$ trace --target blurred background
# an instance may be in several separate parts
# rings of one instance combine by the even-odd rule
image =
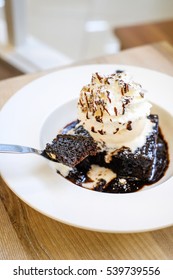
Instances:
[[[2,62],[0,64],[0,75],[6,66],[16,69],[13,75],[17,75],[21,73],[30,73],[64,65],[78,61],[104,55],[115,54],[123,49],[161,40],[171,41],[173,37],[173,0],[88,0],[0,0],[0,58]]]

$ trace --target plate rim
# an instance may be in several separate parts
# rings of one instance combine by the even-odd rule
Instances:
[[[100,68],[100,66],[109,68],[110,66],[115,68],[120,67],[124,67],[125,69],[130,68],[136,69],[141,69],[141,71],[147,71],[157,74],[165,76],[171,78],[173,83],[173,77],[170,76],[164,73],[149,69],[141,67],[134,66],[122,64],[89,64],[87,65],[86,65],[70,67],[50,73],[36,79],[30,82],[23,87],[12,96],[9,99],[4,105],[2,108],[1,113],[1,117],[3,113],[4,115],[4,111],[8,110],[9,106],[11,106],[16,98],[18,98],[27,90],[32,84],[32,88],[35,84],[42,82],[45,78],[46,76],[46,80],[48,76],[50,77],[58,75],[60,72],[73,71],[73,69],[79,70],[82,69],[87,68],[85,69],[96,67]],[[173,224],[173,220],[170,224],[154,227],[150,229],[127,230],[122,230],[118,231],[116,228],[113,232],[113,230],[95,228],[87,226],[88,227],[82,226],[78,224],[72,223],[58,219],[38,209],[23,199],[19,194],[15,192],[14,187],[10,186],[9,183],[8,178],[2,174],[1,174],[3,179],[6,183],[9,188],[21,199],[27,204],[31,207],[35,209],[37,211],[49,217],[66,224],[80,228],[96,231],[107,232],[117,233],[142,232],[152,230],[156,230],[162,228],[171,226]],[[125,194],[125,196],[130,197],[128,196],[132,194]],[[53,108],[52,107],[52,112],[55,108],[57,107]],[[108,194],[109,196],[112,194]],[[0,125],[1,127],[1,122]],[[89,191],[91,190],[86,190]],[[115,195],[114,193],[113,196]]]

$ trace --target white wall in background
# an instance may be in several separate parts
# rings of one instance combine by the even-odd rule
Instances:
[[[27,12],[28,34],[48,45],[65,55],[74,60],[84,59],[102,55],[109,53],[119,51],[119,44],[112,32],[112,29],[118,26],[147,22],[163,20],[173,18],[173,0],[26,0],[27,4]],[[0,12],[0,18],[2,16]]]
[[[93,54],[97,53],[96,49],[92,48],[92,44],[96,45],[94,41],[98,41],[98,44],[104,44],[104,40],[110,40],[110,46],[113,39],[109,33],[100,33],[96,32],[95,35],[86,31],[86,23],[93,21],[105,21],[109,24],[110,28],[118,26],[143,22],[162,20],[170,18],[173,18],[173,0],[27,0],[28,12],[28,27],[29,33],[42,40],[74,59],[89,58],[92,54],[92,50],[94,50]],[[107,48],[113,49],[114,45]],[[98,49],[98,56],[100,54]]]
[[[173,0],[92,0],[88,2],[92,4],[93,9],[91,9],[91,14],[93,14],[93,17],[108,19],[112,26],[118,26],[122,25],[133,24],[142,22],[162,20],[169,18],[173,18]],[[74,2],[76,1],[71,1]]]

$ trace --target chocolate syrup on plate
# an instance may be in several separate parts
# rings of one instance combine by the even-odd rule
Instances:
[[[92,182],[91,178],[89,178],[88,173],[92,166],[92,165],[96,165],[107,168],[115,172],[116,172],[117,176],[107,183],[104,178],[100,178],[94,186],[93,190],[101,192],[112,193],[126,193],[135,192],[139,190],[146,185],[150,185],[155,183],[163,177],[169,165],[168,146],[159,128],[157,132],[158,133],[157,140],[155,155],[150,173],[150,177],[148,178],[136,175],[141,173],[137,171],[140,167],[140,164],[136,163],[136,172],[129,172],[130,166],[126,166],[119,168],[119,163],[113,158],[112,162],[106,163],[104,159],[106,152],[100,152],[95,156],[90,156],[85,159],[75,167],[71,170],[66,178],[75,184],[82,187],[86,184]],[[71,129],[75,130],[75,133],[87,136],[88,132],[81,126],[78,126],[79,121],[74,121],[64,127],[61,134],[67,134]],[[146,169],[148,163],[146,161]]]

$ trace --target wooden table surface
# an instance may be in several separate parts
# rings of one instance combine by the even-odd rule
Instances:
[[[173,227],[171,227],[155,231],[141,233],[121,234],[111,234],[88,231],[63,224],[49,218],[32,209],[17,197],[8,187],[1,177],[0,182],[0,215],[1,219],[0,234],[0,259],[28,259],[32,260],[36,259],[55,260],[59,260],[63,259],[70,260],[85,259],[89,260],[100,259],[116,259],[123,260],[130,259],[134,260],[139,259],[173,259]],[[116,55],[93,59],[92,61],[82,62],[87,64],[94,63],[117,63],[141,66],[161,71],[173,76],[173,48],[165,42],[161,42],[153,45],[148,45],[120,52]],[[36,73],[38,74],[25,75],[15,78],[5,80],[0,82],[0,107],[19,89],[32,80],[44,74],[45,73]]]
[[[173,45],[173,19],[171,20],[156,22],[154,22],[135,25],[118,27],[113,30],[115,34],[119,39],[121,43],[121,49],[125,49],[144,45],[145,44],[149,44],[158,42],[163,41],[163,40],[168,42]]]
[[[24,73],[10,64],[5,61],[1,58],[0,59],[0,80],[4,80],[5,79],[14,77],[24,74]]]

